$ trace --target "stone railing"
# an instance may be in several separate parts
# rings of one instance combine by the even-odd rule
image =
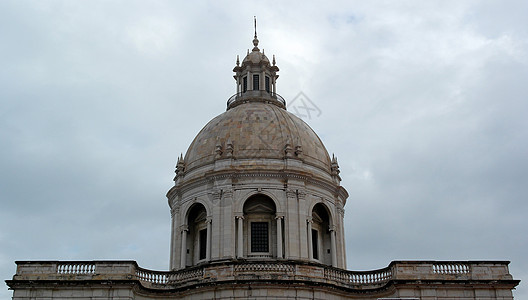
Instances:
[[[135,272],[135,278],[141,281],[150,283],[155,284],[165,284],[169,283],[170,272],[148,270],[141,268],[138,267]]]
[[[286,107],[286,102],[284,98],[280,95],[276,93],[263,90],[249,90],[245,92],[240,92],[231,96],[227,101],[227,109],[234,107],[238,104],[242,103],[245,101],[254,101],[270,103],[277,105],[284,108]]]
[[[92,262],[59,262],[57,265],[57,273],[60,274],[95,274],[95,270],[96,264]]]
[[[470,264],[466,263],[454,262],[448,262],[446,263],[435,263],[432,265],[433,271],[433,273],[438,274],[469,274],[470,270]]]
[[[197,283],[214,282],[219,283],[223,281],[246,280],[254,281],[271,279],[276,280],[295,280],[319,282],[346,288],[366,290],[378,288],[385,285],[394,280],[511,280],[512,276],[508,272],[508,262],[502,261],[489,261],[485,262],[473,261],[394,261],[387,267],[382,269],[369,271],[350,271],[314,263],[299,261],[236,261],[212,263],[176,271],[157,271],[140,268],[135,261],[17,261],[17,272],[13,278],[13,282],[19,281],[50,280],[60,281],[93,280],[138,280],[143,286],[155,289],[171,289],[189,286]]]
[[[370,285],[374,286],[381,285],[386,283],[392,279],[392,269],[388,267],[383,269],[371,271],[350,271],[331,268],[325,268],[325,278],[338,282],[344,283],[350,285]]]

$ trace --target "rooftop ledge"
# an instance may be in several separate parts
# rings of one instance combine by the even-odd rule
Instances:
[[[240,92],[230,97],[227,102],[227,110],[228,110],[241,104],[249,102],[262,102],[276,105],[286,110],[286,102],[284,98],[278,94],[273,92],[268,92],[264,90],[249,90],[245,92]]]
[[[5,280],[11,288],[42,282],[50,282],[69,284],[107,281],[130,281],[139,282],[143,287],[158,290],[168,290],[189,288],[195,285],[228,283],[235,281],[288,281],[324,283],[332,285],[338,288],[358,290],[373,290],[382,288],[392,283],[419,282],[417,281],[452,282],[491,282],[500,283],[515,287],[520,282],[513,279],[508,270],[509,261],[393,261],[385,268],[369,271],[350,271],[310,262],[283,260],[285,261],[259,261],[255,262],[241,261],[216,262],[174,271],[160,271],[150,270],[139,267],[135,261],[17,261],[17,270],[12,280]]]

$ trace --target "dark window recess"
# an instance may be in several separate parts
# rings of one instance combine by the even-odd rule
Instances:
[[[251,222],[251,252],[269,252],[268,231],[268,222]]]
[[[253,90],[257,90],[261,89],[259,87],[259,76],[260,75],[257,74],[253,75]]]
[[[199,259],[201,260],[206,258],[207,237],[207,230],[205,229],[199,231]]]
[[[313,258],[315,259],[319,259],[318,250],[318,231],[314,229],[312,229],[312,248]]]
[[[243,77],[243,92],[245,93],[247,90],[247,77]]]
[[[268,92],[269,94],[270,90],[270,77],[266,76],[265,79],[265,88],[266,92]]]

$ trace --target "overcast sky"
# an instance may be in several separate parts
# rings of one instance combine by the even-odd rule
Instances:
[[[288,102],[302,92],[321,113],[302,117],[321,137],[329,152],[338,155],[344,187],[350,192],[345,214],[348,269],[356,270],[375,269],[387,266],[393,260],[420,259],[457,260],[511,260],[510,271],[516,279],[524,279],[515,294],[517,299],[528,299],[528,216],[528,30],[528,1],[356,1],[326,2],[246,1],[235,3],[180,1],[0,1],[0,280],[10,279],[16,270],[14,260],[58,260],[133,259],[146,269],[167,270],[169,258],[170,213],[165,194],[172,185],[177,155],[184,153],[199,130],[213,117],[225,111],[226,99],[236,92],[232,74],[237,54],[243,57],[252,44],[253,16],[257,14],[260,45],[268,56],[275,54],[279,68],[278,91]],[[2,288],[0,298],[8,298],[11,293]],[[293,101],[288,110],[302,112]]]

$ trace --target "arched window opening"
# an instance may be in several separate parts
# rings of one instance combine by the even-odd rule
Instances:
[[[314,229],[312,229],[312,248],[313,258],[318,260],[319,258],[319,234],[318,230]]]
[[[259,76],[258,74],[254,74],[253,77],[253,90],[258,90],[260,89],[259,84],[260,83]]]
[[[187,246],[186,265],[194,265],[205,260],[207,257],[208,237],[207,214],[205,208],[202,204],[194,204],[191,209],[188,216],[188,231]]]
[[[244,254],[248,257],[276,257],[277,237],[277,228],[275,220],[276,210],[275,203],[268,197],[260,194],[251,197],[246,201],[243,208],[244,218]]]
[[[312,255],[313,259],[317,260],[324,264],[332,265],[332,252],[330,226],[330,217],[327,208],[321,203],[317,203],[314,207],[312,211]]]
[[[265,88],[266,92],[270,93],[271,89],[270,91],[270,78],[269,76],[265,76]]]

